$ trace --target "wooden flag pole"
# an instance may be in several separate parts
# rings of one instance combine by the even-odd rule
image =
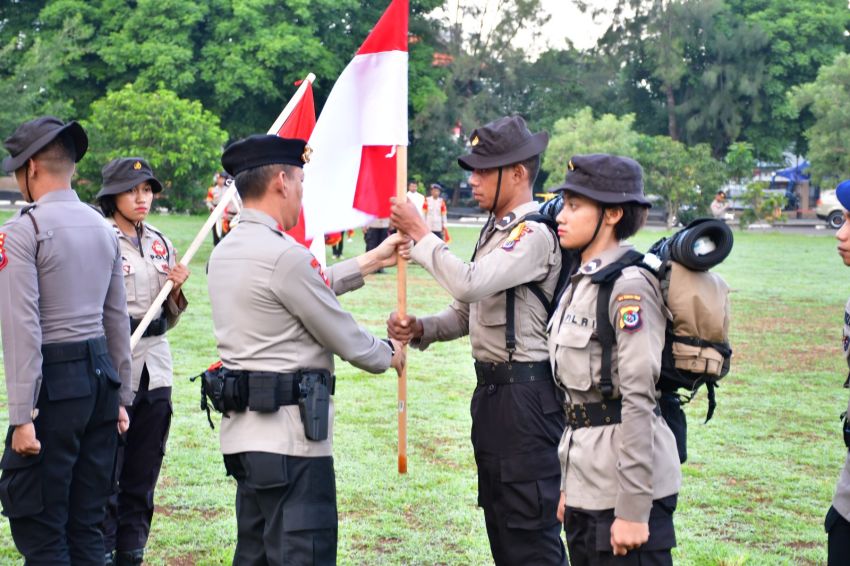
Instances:
[[[407,474],[407,366],[406,362],[398,378],[398,473]],[[406,317],[407,301],[407,260],[399,256],[397,264],[397,314],[401,318]],[[402,203],[406,201],[407,185],[407,146],[399,145],[397,149],[397,200]],[[407,348],[406,344],[403,348]]]
[[[222,198],[192,242],[189,248],[180,260],[181,265],[187,266],[205,239],[212,227],[223,214],[230,201],[237,197],[237,193],[235,183],[230,183]],[[131,337],[131,351],[135,348],[145,331],[158,313],[163,303],[173,288],[173,282],[169,280],[163,287]],[[307,88],[316,78],[313,73],[309,73],[273,124],[267,133],[271,135],[276,134],[297,106]]]

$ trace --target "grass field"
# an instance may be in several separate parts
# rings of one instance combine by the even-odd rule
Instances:
[[[839,262],[832,233],[821,236],[736,233],[736,246],[730,258],[717,269],[732,287],[734,367],[718,392],[718,412],[709,424],[701,425],[705,410],[704,393],[690,407],[689,462],[683,466],[684,479],[676,519],[679,546],[674,553],[677,565],[822,564],[826,561],[823,521],[846,450],[839,435],[839,415],[846,406],[848,392],[841,387],[847,372],[841,353],[841,323],[850,274]],[[396,379],[392,373],[372,377],[339,360],[337,368],[335,456],[340,517],[339,564],[489,564],[490,560],[482,514],[476,507],[476,473],[469,439],[469,399],[475,383],[468,339],[413,353],[409,358],[409,474],[400,477],[396,470]],[[170,336],[175,364],[175,416],[156,501],[156,512],[147,558],[150,565],[230,564],[235,540],[234,483],[226,477],[218,449],[217,431],[211,431],[198,407],[198,386],[187,381],[216,359],[204,271],[209,245],[196,256],[186,290],[191,306]],[[394,269],[387,274],[370,276],[364,289],[342,297],[341,302],[365,327],[383,336],[385,319],[395,302]],[[425,314],[446,306],[448,296],[421,268],[413,266],[409,276],[409,311]],[[197,217],[164,216],[151,219],[183,251],[203,220]],[[0,564],[20,564],[5,520],[0,523]],[[461,257],[469,257],[477,229],[454,229],[452,247]],[[634,241],[644,250],[661,234],[643,231]],[[351,257],[363,249],[361,234],[345,247],[345,257]]]

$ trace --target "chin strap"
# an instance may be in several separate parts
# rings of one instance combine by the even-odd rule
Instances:
[[[599,216],[593,235],[586,245],[585,245],[578,250],[580,256],[593,243],[599,232],[601,228],[603,221],[606,208],[602,205],[600,208]]]
[[[503,167],[500,166],[498,169],[497,186],[494,201],[492,206],[489,212],[494,215],[497,207],[500,194],[502,178],[503,171]]]
[[[32,198],[30,189],[29,184],[29,161],[27,161],[26,169],[25,174],[25,183],[26,193],[24,196],[25,201],[29,203],[35,202]]]

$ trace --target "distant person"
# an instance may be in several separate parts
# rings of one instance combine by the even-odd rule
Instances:
[[[715,219],[723,220],[731,205],[726,199],[726,195],[724,191],[718,191],[710,206],[712,214]]]
[[[441,186],[434,182],[430,187],[430,196],[426,198],[423,206],[426,222],[431,232],[442,240],[446,240],[447,222],[447,209],[445,201],[441,196]]]
[[[231,177],[225,172],[220,172],[215,175],[214,184],[208,188],[207,195],[205,199],[206,206],[210,212],[218,205],[224,192],[226,189],[226,181]]]
[[[423,219],[425,215],[424,209],[426,196],[419,192],[418,191],[418,183],[411,181],[408,185],[407,199],[416,207]]]
[[[825,529],[828,534],[828,566],[850,565],[850,453],[848,451],[836,488],[832,504],[825,518]],[[838,251],[845,265],[850,267],[850,211],[850,180],[845,180],[836,187],[836,195],[844,210],[844,223],[835,236],[839,240]],[[850,366],[850,300],[845,307],[843,333],[843,353]],[[849,404],[843,416],[843,442],[850,451],[850,421],[847,416],[850,412]],[[844,388],[850,387],[850,376],[844,384]]]

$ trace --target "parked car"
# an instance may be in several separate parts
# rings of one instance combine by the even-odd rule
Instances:
[[[836,229],[840,228],[844,222],[844,210],[837,198],[835,190],[822,190],[815,211],[818,218],[825,220],[831,228]]]

